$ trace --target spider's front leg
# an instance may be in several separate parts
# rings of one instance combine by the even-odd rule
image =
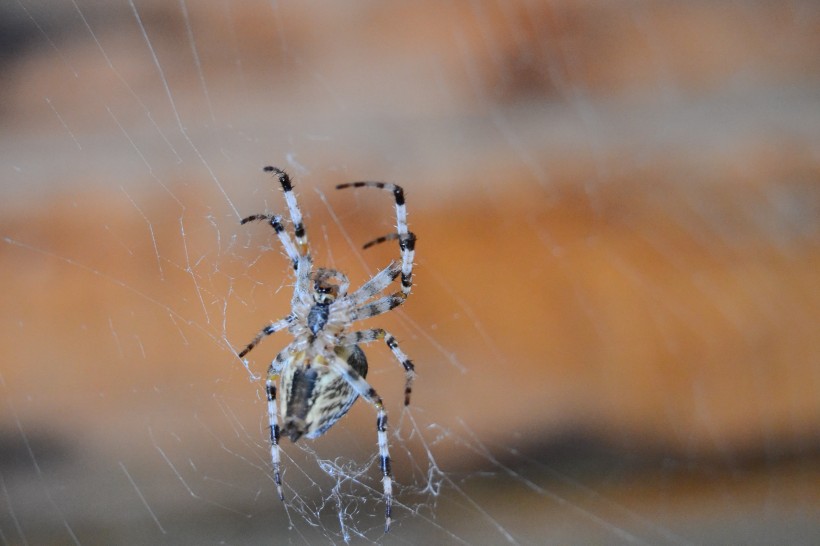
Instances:
[[[240,225],[256,221],[266,221],[273,228],[279,239],[294,268],[296,270],[300,255],[293,241],[288,233],[284,228],[281,217],[277,215],[269,214],[257,214],[244,218],[240,221]]]
[[[406,204],[403,187],[395,184],[384,182],[361,181],[336,185],[336,189],[370,187],[392,192],[394,198],[397,221],[397,232],[380,237],[365,244],[365,248],[391,240],[398,240],[402,258],[401,279],[402,291],[405,297],[409,296],[412,288],[413,260],[414,259],[416,238],[415,234],[408,229]]]
[[[294,193],[292,184],[289,175],[280,168],[273,166],[265,166],[262,171],[273,173],[277,178],[280,183],[292,222],[299,254],[303,256],[310,256],[308,241],[301,211]]]
[[[267,166],[262,170],[275,174],[283,190],[285,200],[293,226],[295,241],[286,230],[279,215],[265,213],[252,215],[241,220],[240,224],[256,221],[266,221],[275,231],[297,274],[297,282],[294,300],[299,299],[304,300],[308,294],[308,282],[312,266],[312,261],[309,248],[307,236],[301,212],[297,202],[289,176],[281,169],[271,166]]]

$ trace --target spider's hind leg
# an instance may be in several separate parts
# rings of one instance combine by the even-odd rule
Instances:
[[[334,359],[330,365],[336,373],[340,374],[360,396],[372,404],[377,412],[377,419],[376,423],[380,465],[382,476],[383,493],[385,502],[385,532],[389,531],[392,519],[392,478],[391,461],[389,453],[387,431],[387,414],[381,398],[365,379],[349,363],[339,359]]]
[[[271,448],[271,457],[273,469],[275,486],[280,500],[284,501],[284,499],[280,469],[281,465],[281,454],[279,445],[280,437],[280,430],[278,424],[278,417],[276,405],[276,380],[284,366],[288,348],[284,349],[286,350],[281,351],[273,361],[267,371],[266,388],[266,394],[268,406],[269,425]]]

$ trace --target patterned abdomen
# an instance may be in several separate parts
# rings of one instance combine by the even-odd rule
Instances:
[[[287,367],[281,379],[281,409],[284,416],[282,434],[295,442],[303,435],[312,439],[322,435],[347,412],[359,396],[345,378],[334,371],[318,357],[313,359],[309,366],[304,356],[299,354],[303,361]],[[337,348],[334,357],[346,361],[360,376],[365,377],[367,373],[367,362],[364,352],[355,344],[350,348]]]

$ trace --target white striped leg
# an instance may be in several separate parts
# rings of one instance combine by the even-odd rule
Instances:
[[[377,439],[379,452],[380,468],[382,475],[383,494],[385,501],[385,532],[389,531],[392,519],[392,478],[391,461],[389,453],[387,431],[387,415],[381,398],[363,377],[359,374],[346,362],[337,358],[332,360],[330,364],[331,368],[342,376],[360,396],[372,404],[377,409]]]
[[[397,231],[400,235],[404,235],[408,233],[407,220],[407,216],[403,188],[395,184],[383,182],[360,181],[340,184],[336,186],[336,189],[342,189],[350,187],[358,188],[361,187],[372,187],[384,190],[393,193],[396,202],[397,224]]]
[[[288,316],[263,328],[256,336],[243,350],[238,353],[238,357],[242,358],[249,352],[265,337],[283,329],[290,325],[293,319],[293,315],[288,315]]]
[[[312,306],[313,298],[310,291],[310,286],[312,266],[312,259],[309,255],[299,257],[296,269],[296,280],[294,293],[292,299],[292,306],[299,302]]]
[[[401,363],[405,371],[406,376],[405,387],[405,406],[409,405],[413,382],[415,377],[415,370],[414,365],[405,353],[401,350],[395,337],[381,328],[374,328],[355,332],[345,335],[339,340],[339,344],[344,346],[357,345],[361,343],[368,343],[383,339],[394,355],[397,360]]]
[[[416,237],[414,233],[409,232],[405,234],[395,233],[389,234],[370,241],[363,246],[364,249],[391,240],[398,239],[402,256],[401,277],[402,292],[408,297],[412,288],[412,274]]]
[[[285,199],[294,229],[296,244],[297,258],[294,262],[294,266],[297,272],[296,290],[293,299],[294,304],[298,299],[307,303],[310,299],[310,290],[309,285],[312,262],[305,228],[302,215],[295,196],[289,175],[279,168],[272,166],[266,166],[263,170],[274,174],[282,187]]]
[[[387,267],[380,271],[349,296],[349,300],[355,305],[363,303],[372,297],[378,294],[388,287],[399,274],[401,270],[399,262],[393,261]]]
[[[308,241],[302,215],[292,187],[289,175],[279,168],[272,166],[266,166],[263,170],[274,174],[278,179],[282,187],[285,199],[294,228],[294,233],[299,251],[299,255],[309,255]]]
[[[394,184],[382,182],[354,182],[337,185],[337,189],[352,187],[372,187],[389,191],[394,195],[397,219],[397,232],[376,239],[365,244],[364,249],[389,240],[398,239],[402,256],[402,291],[405,295],[409,295],[412,287],[412,274],[416,237],[413,233],[408,230],[406,205],[403,188]]]
[[[368,304],[363,305],[354,309],[351,314],[352,321],[356,321],[361,320],[382,314],[391,310],[399,306],[406,301],[407,296],[401,292],[382,297]]]
[[[240,224],[243,225],[249,222],[256,221],[267,221],[274,229],[285,251],[292,263],[295,270],[300,256],[295,245],[289,234],[285,231],[281,221],[281,217],[277,215],[267,214],[257,214],[248,217],[241,220]]]
[[[280,468],[281,464],[281,456],[279,444],[280,436],[280,430],[278,424],[278,417],[276,405],[276,380],[279,375],[284,364],[285,356],[287,353],[287,348],[279,353],[268,369],[266,384],[266,393],[268,406],[269,426],[271,449],[271,457],[273,469],[275,486],[280,500],[284,500]]]
[[[391,461],[388,448],[387,427],[387,415],[379,398],[377,406],[377,438],[382,476],[383,493],[385,500],[385,533],[389,532],[392,519],[392,478]],[[373,391],[374,396],[376,391]]]

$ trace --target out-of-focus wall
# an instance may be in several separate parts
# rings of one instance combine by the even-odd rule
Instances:
[[[419,368],[413,402],[430,422],[456,427],[465,422],[487,445],[509,445],[543,463],[553,442],[576,436],[657,464],[663,457],[737,471],[750,461],[776,465],[800,461],[815,476],[820,409],[819,343],[820,189],[817,62],[820,55],[820,13],[812,3],[649,2],[379,3],[167,3],[49,5],[22,1],[2,9],[8,16],[2,85],[0,295],[0,393],[9,409],[0,413],[10,461],[31,465],[23,437],[41,441],[41,454],[62,453],[74,466],[64,490],[94,490],[86,465],[115,468],[125,445],[146,475],[166,467],[151,431],[178,431],[227,415],[221,400],[251,399],[242,418],[254,438],[265,407],[233,352],[267,322],[286,314],[290,295],[287,266],[266,226],[238,226],[240,216],[284,208],[262,165],[274,161],[292,173],[320,262],[351,272],[355,285],[398,254],[392,246],[362,252],[355,246],[390,230],[393,220],[389,196],[334,192],[332,185],[353,179],[387,179],[406,187],[411,227],[419,236],[415,290],[402,313],[368,322],[394,331]],[[397,414],[403,376],[384,347],[372,347],[371,378]],[[248,358],[258,375],[286,342],[286,334],[264,341]],[[372,414],[360,409],[347,428],[358,444],[372,440]],[[454,467],[472,468],[487,463],[455,451],[441,455]],[[186,435],[183,449],[215,449],[211,435]],[[13,502],[28,487],[24,479],[9,485]]]

